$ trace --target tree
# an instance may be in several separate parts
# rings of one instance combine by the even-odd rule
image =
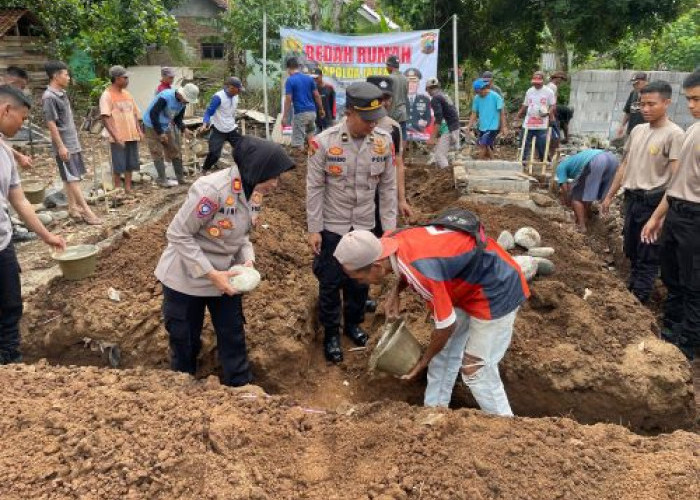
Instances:
[[[667,22],[676,18],[686,3],[686,0],[589,0],[585,1],[575,0],[530,0],[530,9],[536,12],[546,23],[552,35],[554,47],[561,69],[566,69],[568,46],[572,46],[577,54],[584,55],[593,50],[604,51],[616,46],[630,28],[638,37],[657,29]]]

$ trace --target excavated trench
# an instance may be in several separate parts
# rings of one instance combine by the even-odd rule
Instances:
[[[638,430],[664,431],[694,426],[695,414],[691,369],[679,351],[655,338],[656,322],[652,314],[638,304],[615,275],[604,267],[604,258],[590,249],[582,236],[569,230],[568,226],[517,207],[475,206],[457,199],[450,173],[415,164],[408,169],[408,192],[421,220],[449,206],[462,205],[479,212],[492,237],[505,228],[513,231],[527,224],[539,229],[545,245],[555,247],[556,274],[533,283],[533,296],[518,315],[513,343],[502,366],[502,374],[515,414],[527,416],[571,416],[583,423],[616,422]],[[304,166],[300,158],[300,167],[285,177],[278,192],[268,198],[262,222],[253,236],[259,268],[264,280],[260,287],[244,299],[248,348],[256,383],[272,394],[284,394],[306,408],[343,409],[362,403],[386,399],[421,404],[424,383],[404,384],[392,378],[367,375],[367,362],[384,319],[380,314],[367,316],[366,326],[373,336],[368,350],[352,350],[346,343],[345,360],[340,366],[328,365],[323,358],[316,316],[316,282],[311,272],[311,253],[306,242],[304,202]],[[143,225],[104,250],[93,278],[76,283],[57,278],[28,298],[23,325],[23,348],[28,361],[44,358],[54,364],[109,366],[113,346],[119,346],[119,366],[168,369],[168,340],[160,318],[161,289],[152,272],[165,245],[165,233],[173,211]],[[418,297],[408,295],[404,305],[413,333],[425,344],[432,330]],[[200,374],[203,378],[217,372],[215,337],[208,321],[204,331]],[[466,389],[459,383],[452,402],[455,407],[474,406]],[[110,287],[120,292],[119,303],[107,297]],[[586,288],[592,293],[584,300]]]

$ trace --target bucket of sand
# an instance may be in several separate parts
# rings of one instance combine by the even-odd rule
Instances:
[[[64,278],[71,280],[80,280],[88,277],[92,275],[96,268],[97,262],[98,247],[94,245],[79,245],[75,246],[67,247],[65,251],[58,253],[53,253],[52,258],[58,262]]]
[[[416,364],[420,358],[421,354],[421,346],[408,329],[403,318],[400,318],[392,322],[387,323],[384,327],[383,333],[370,358],[369,365],[370,371],[379,371],[398,376],[406,375]]]

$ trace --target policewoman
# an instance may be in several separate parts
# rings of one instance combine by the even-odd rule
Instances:
[[[245,136],[239,139],[234,152],[235,166],[198,179],[190,189],[186,200],[169,226],[167,232],[168,244],[154,272],[163,285],[163,314],[171,351],[171,369],[195,375],[201,344],[201,338],[205,309],[209,310],[217,339],[218,354],[222,372],[221,381],[223,385],[240,386],[252,381],[246,351],[242,297],[228,281],[236,273],[228,271],[231,266],[241,264],[252,267],[255,259],[254,249],[249,239],[253,216],[260,211],[263,196],[274,190],[281,174],[295,165],[279,145],[257,138]]]
[[[310,142],[312,154],[309,158],[307,173],[307,221],[310,244],[315,254],[313,270],[319,282],[319,319],[325,331],[324,352],[327,360],[336,363],[343,359],[339,333],[341,322],[341,289],[343,293],[343,331],[356,345],[364,346],[369,338],[360,326],[363,321],[368,288],[349,278],[332,254],[342,236],[353,229],[373,230],[375,223],[375,193],[379,193],[380,219],[384,230],[392,230],[396,228],[397,205],[396,170],[393,165],[391,135],[375,126],[386,113],[382,103],[382,91],[376,86],[367,82],[356,82],[346,89],[346,118],[323,132]]]

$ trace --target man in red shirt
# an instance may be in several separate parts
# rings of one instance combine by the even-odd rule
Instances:
[[[448,406],[457,376],[461,369],[463,379],[482,410],[488,413],[503,416],[513,416],[498,370],[498,365],[510,343],[516,312],[529,295],[529,289],[519,266],[493,239],[488,238],[483,249],[479,248],[474,237],[469,234],[436,226],[427,226],[401,230],[379,239],[368,231],[353,231],[343,236],[334,254],[348,276],[362,283],[380,284],[393,273],[399,278],[385,305],[386,317],[397,317],[400,309],[399,293],[409,286],[424,299],[433,312],[435,328],[425,353],[413,369],[402,379],[413,380],[427,367],[428,379],[424,401],[425,406]]]
[[[170,67],[163,67],[161,70],[161,79],[158,86],[157,85],[156,94],[158,94],[164,90],[171,89],[176,75],[174,69]]]

